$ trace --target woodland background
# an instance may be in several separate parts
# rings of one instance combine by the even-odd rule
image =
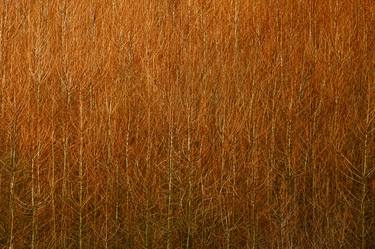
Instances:
[[[375,63],[374,50],[375,4],[370,0],[222,0],[218,1],[84,0],[39,0],[21,1],[1,0],[0,8],[0,247],[9,249],[122,248],[227,248],[276,249],[317,248],[338,249],[355,248],[366,249],[375,248]]]

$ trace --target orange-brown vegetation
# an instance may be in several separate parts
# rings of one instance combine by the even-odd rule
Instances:
[[[374,48],[375,6],[372,0],[256,0],[186,1],[108,0],[50,0],[2,0],[0,7],[0,248],[62,249],[137,248],[217,248],[286,249],[309,248],[346,249],[353,248],[366,249],[375,248],[375,77]]]

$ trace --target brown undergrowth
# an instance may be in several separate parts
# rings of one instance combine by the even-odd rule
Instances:
[[[0,248],[65,248],[168,248],[250,248],[254,249],[273,248],[352,248],[369,249],[375,247],[375,156],[374,6],[371,1],[327,0],[294,1],[288,0],[156,1],[106,0],[14,1],[5,0],[0,3]]]

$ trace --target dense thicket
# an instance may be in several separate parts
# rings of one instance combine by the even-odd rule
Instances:
[[[297,1],[290,0],[152,1],[143,0],[23,1],[2,0],[0,7],[0,247],[12,249],[119,248],[238,248],[267,249],[318,248],[341,249],[352,248],[369,249],[375,247],[375,48],[374,44],[375,6],[371,0],[319,0]]]

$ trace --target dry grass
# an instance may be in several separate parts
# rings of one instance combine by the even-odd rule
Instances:
[[[293,1],[289,0],[156,1],[130,0],[94,1],[47,0],[19,1],[4,0],[0,4],[0,248],[62,249],[137,248],[249,248],[253,249],[340,248],[375,248],[375,68],[374,45],[375,9],[372,1],[326,0]]]

